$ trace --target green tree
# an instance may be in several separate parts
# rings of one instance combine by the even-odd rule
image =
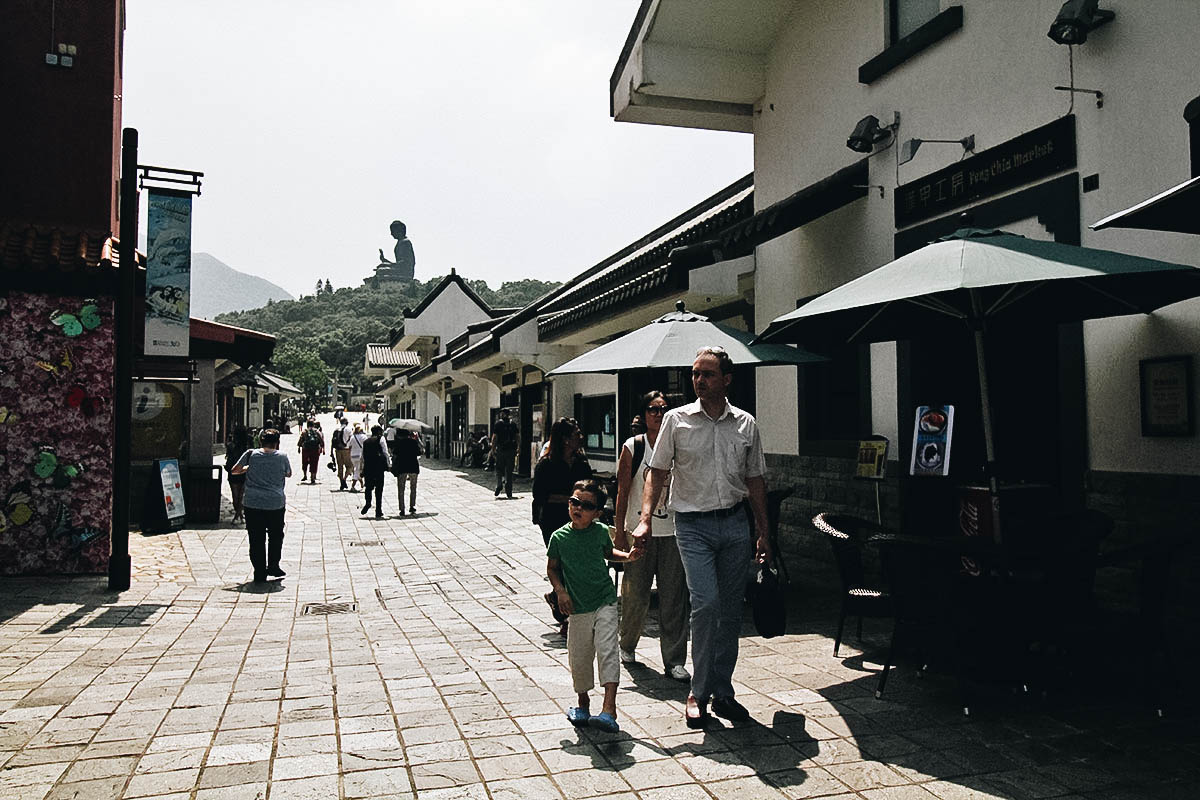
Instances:
[[[289,343],[277,346],[272,362],[279,373],[302,389],[305,393],[307,402],[312,403],[324,397],[331,372],[330,368],[314,349]]]

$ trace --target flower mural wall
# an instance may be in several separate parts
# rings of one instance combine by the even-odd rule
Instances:
[[[85,300],[78,297],[13,292],[0,296],[0,501],[0,574],[99,573],[107,571],[110,547],[113,453],[112,377],[114,368],[113,297]]]

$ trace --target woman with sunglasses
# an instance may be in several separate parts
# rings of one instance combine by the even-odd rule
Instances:
[[[548,451],[540,458],[535,467],[532,486],[533,520],[541,528],[544,543],[548,545],[552,533],[570,522],[568,502],[576,482],[590,478],[593,470],[582,455],[582,434],[576,422],[567,418],[561,418],[552,425]]]
[[[642,632],[649,605],[652,581],[657,577],[659,602],[660,650],[666,675],[678,681],[687,681],[691,677],[684,665],[686,661],[689,623],[688,592],[681,558],[676,544],[673,513],[666,509],[669,485],[654,511],[651,528],[642,559],[625,565],[619,631],[620,656],[623,663],[635,663],[635,649]],[[627,534],[637,528],[648,467],[668,405],[662,391],[651,391],[643,397],[641,419],[646,431],[625,441],[620,454],[617,471],[618,481],[614,521],[614,545],[625,551],[631,545]]]

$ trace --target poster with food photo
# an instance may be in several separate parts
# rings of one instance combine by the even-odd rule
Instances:
[[[910,461],[910,475],[919,476],[946,476],[949,472],[954,412],[952,404],[942,406],[919,406],[916,411],[913,449]]]

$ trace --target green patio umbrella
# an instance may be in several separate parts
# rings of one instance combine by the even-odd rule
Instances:
[[[1200,235],[1200,175],[1160,193],[1133,206],[1103,218],[1090,226],[1094,231],[1111,227],[1132,228],[1167,231]]]
[[[549,372],[549,376],[584,373],[614,373],[630,369],[676,367],[692,367],[698,348],[709,346],[721,346],[729,353],[735,365],[767,366],[772,365],[794,365],[828,361],[823,357],[791,346],[778,344],[751,344],[752,334],[711,322],[705,316],[686,311],[683,301],[678,301],[674,312],[669,313],[640,328],[577,357]]]
[[[1036,240],[996,230],[962,229],[813,299],[796,310],[775,319],[756,341],[779,343],[839,340],[849,343],[974,334],[981,398],[986,457],[993,490],[995,481],[992,415],[983,338],[989,322],[1005,319],[1061,323],[1137,313],[1148,313],[1172,303],[1200,295],[1200,268],[1142,258],[1120,253]]]

